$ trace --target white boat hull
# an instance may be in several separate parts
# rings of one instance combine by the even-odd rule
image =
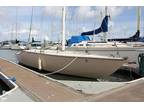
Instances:
[[[0,47],[0,49],[10,49],[11,48],[10,45],[4,45]]]
[[[85,47],[81,46],[77,47],[73,46],[75,47],[69,47],[65,50],[72,51],[85,52],[89,54],[93,54],[107,56],[122,57],[128,57],[128,62],[134,62],[138,64],[138,56],[140,53],[144,53],[144,47],[120,47],[122,46],[116,47],[114,46],[110,47],[104,46],[106,47],[98,47],[100,46],[96,47],[98,46],[94,47],[95,46],[89,47]]]
[[[26,46],[21,46],[17,44],[13,44],[12,46],[11,44],[11,49],[14,50],[22,50],[26,49]]]
[[[117,58],[97,56],[96,55],[94,56],[87,55],[87,56],[65,54],[53,53],[48,53],[50,52],[45,53],[26,51],[22,51],[21,53],[17,54],[17,56],[19,63],[32,67],[36,68],[40,68],[47,71],[54,72],[58,70],[63,68],[73,60],[74,60],[68,67],[59,72],[58,73],[70,75],[86,77],[95,78],[101,77],[105,77],[110,75],[122,66],[122,65],[127,61],[122,58]],[[65,56],[66,55],[68,56]]]

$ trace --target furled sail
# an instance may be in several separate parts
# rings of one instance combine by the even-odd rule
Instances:
[[[110,16],[105,16],[100,27],[97,29],[90,31],[81,33],[81,35],[91,35],[98,34],[102,32],[108,32],[108,17]]]
[[[132,36],[128,38],[120,38],[108,39],[108,41],[113,41],[126,42],[130,42],[143,41],[143,38],[140,37],[140,7],[138,7],[137,10],[137,32]]]
[[[136,34],[128,38],[120,38],[112,39],[108,39],[108,41],[115,41],[126,42],[130,42],[139,41],[140,37],[139,38],[140,34],[140,31],[138,29],[136,33],[134,33]]]

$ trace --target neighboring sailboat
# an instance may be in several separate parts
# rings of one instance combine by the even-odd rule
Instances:
[[[62,47],[61,51],[55,50],[36,50],[34,49],[21,51],[21,52],[17,54],[17,57],[20,64],[22,64],[36,68],[46,70],[52,72],[49,74],[59,73],[64,74],[77,76],[94,78],[103,77],[109,76],[111,74],[121,67],[125,62],[126,64],[126,58],[114,57],[103,56],[95,55],[90,55],[86,53],[80,53],[76,51],[65,51],[65,7],[63,7],[62,10],[63,17],[62,22]],[[106,68],[103,68],[104,67]]]
[[[18,35],[18,29],[17,31],[18,26],[17,28],[18,24],[18,21],[17,23],[18,17],[18,8],[16,6],[16,18],[15,31],[15,40],[11,40],[11,49],[14,50],[22,50],[26,49],[25,43],[24,45],[23,43],[25,42],[20,41],[17,39]],[[13,35],[13,27],[12,30],[12,34],[10,35]]]
[[[11,42],[9,41],[2,41],[0,47],[0,49],[10,49],[11,47]]]
[[[108,41],[117,41],[126,43],[130,42],[128,43],[137,42],[142,42],[143,40],[144,39],[140,37],[140,7],[137,7],[137,32],[132,36],[128,38],[118,38],[112,39],[108,39]]]
[[[37,41],[33,38],[35,37],[31,37],[32,28],[33,22],[33,14],[34,8],[32,7],[30,21],[30,27],[28,39],[27,46],[26,45],[27,49],[41,49],[42,45],[42,42],[41,41]]]
[[[136,47],[135,43],[131,44],[133,43],[127,44],[129,43],[115,42],[117,41],[111,42],[107,41],[107,40],[104,42],[93,42],[92,40],[86,39],[84,41],[84,39],[79,42],[75,40],[74,42],[72,39],[72,37],[68,42],[69,48],[68,46],[66,50],[74,51],[85,52],[89,54],[98,54],[106,56],[110,56],[119,57],[119,56],[124,57],[128,56],[128,62],[138,63],[138,58],[137,60],[139,53],[140,53],[144,52],[144,51],[140,49],[143,49],[144,44],[142,45],[141,43],[140,45]],[[107,31],[108,33],[108,16],[106,13],[105,16],[100,27],[100,28],[97,29],[92,31],[82,33],[83,37],[89,35],[97,34],[101,32],[104,32],[106,34]],[[140,14],[138,10],[138,20],[137,33],[132,37],[125,39],[123,39],[123,41],[125,40],[132,41],[137,40],[139,36],[140,30],[140,23],[139,25],[140,19]]]

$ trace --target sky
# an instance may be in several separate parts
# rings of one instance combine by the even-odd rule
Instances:
[[[27,41],[28,39],[30,28],[30,21],[32,16],[32,28],[31,37],[34,37],[36,41],[37,40],[45,40],[43,39],[54,41],[59,41],[61,38],[61,33],[62,27],[61,29],[62,17],[62,7],[58,6],[32,6],[34,7],[28,6],[6,6],[2,7],[1,5],[0,10],[0,37],[1,35],[0,41],[13,39],[11,40],[18,39],[23,41]],[[92,30],[98,28],[101,24],[101,22],[105,14],[105,7],[103,6],[67,6],[66,9],[66,38],[68,39],[73,35],[80,35],[82,31],[83,32],[88,30]],[[137,7],[131,6],[108,6],[108,13],[111,17],[109,21],[109,30],[107,34],[107,38],[125,38],[134,35],[137,29],[137,15],[136,11]],[[141,19],[140,17],[141,24],[140,26],[141,36],[144,36],[144,7],[141,7]],[[95,36],[98,37],[98,38],[103,35],[102,33]],[[32,8],[33,10],[33,17],[32,14]],[[16,34],[17,31],[17,36]]]

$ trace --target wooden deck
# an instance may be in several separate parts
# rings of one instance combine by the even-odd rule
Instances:
[[[69,101],[94,101],[99,102],[115,101],[119,102],[124,101],[144,101],[144,79],[139,79],[139,80],[128,83],[121,87],[116,88],[102,93],[90,95],[87,95],[68,87],[57,82],[55,82],[49,79],[47,79],[38,75],[34,73],[30,70],[28,69],[3,59],[0,59],[0,71],[1,71],[6,75],[10,77],[16,77],[16,82],[20,88],[30,96],[36,101],[55,101],[53,102],[60,101],[64,101],[62,102]]]
[[[85,95],[79,92],[65,86],[59,83],[49,80],[38,75],[33,73],[28,69],[20,67],[22,66],[17,65],[5,60],[1,59],[0,60],[0,69],[3,73],[9,77],[14,77],[16,78],[16,82],[21,89],[22,87],[22,91],[23,90],[35,100],[38,101],[76,101],[85,97]]]
[[[92,97],[87,99],[87,101],[91,101],[104,102],[144,102],[144,81],[143,79],[141,80],[127,84],[124,86],[123,87],[108,91],[98,95]]]

